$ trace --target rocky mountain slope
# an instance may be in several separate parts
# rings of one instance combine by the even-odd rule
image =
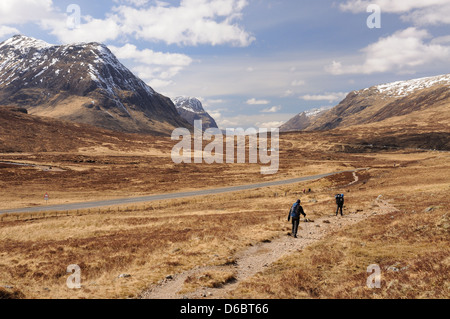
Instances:
[[[397,82],[375,86],[358,91],[354,91],[348,94],[346,98],[338,105],[332,109],[321,114],[308,122],[303,120],[300,125],[293,127],[297,130],[315,131],[318,130],[328,130],[336,128],[343,128],[358,125],[382,122],[391,118],[407,115],[416,112],[420,112],[436,110],[435,115],[438,118],[444,115],[436,109],[444,105],[450,106],[450,74]],[[403,121],[408,121],[408,118],[403,118]],[[432,119],[428,115],[426,119]],[[294,117],[291,121],[295,121]]]
[[[204,109],[202,103],[198,99],[190,97],[178,97],[173,100],[179,114],[189,123],[194,126],[194,120],[202,120],[203,130],[210,128],[218,128],[218,127],[215,121]]]
[[[285,132],[305,130],[321,115],[330,108],[321,108],[319,109],[315,109],[308,111],[303,112],[297,115],[284,124],[280,128],[280,132]]]
[[[169,134],[174,127],[189,126],[179,115],[171,100],[157,93],[123,66],[105,45],[97,43],[86,43],[67,45],[52,45],[35,39],[19,35],[0,43],[0,105],[24,107],[32,114],[94,125],[98,127],[125,132],[156,133]]]

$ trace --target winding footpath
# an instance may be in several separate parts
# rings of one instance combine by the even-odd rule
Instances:
[[[172,276],[156,285],[141,293],[140,299],[188,299],[211,298],[215,299],[228,298],[230,293],[234,290],[244,281],[259,273],[284,256],[288,255],[296,251],[300,251],[324,238],[328,235],[345,227],[355,224],[372,216],[386,214],[394,212],[398,210],[380,197],[376,199],[377,209],[371,211],[356,213],[352,213],[343,217],[337,217],[333,215],[321,218],[312,223],[308,222],[301,223],[301,228],[298,239],[288,236],[283,236],[267,243],[262,243],[248,248],[235,256],[236,261],[235,265],[229,266],[216,266],[198,267],[180,274]],[[187,278],[193,276],[200,276],[207,271],[234,271],[236,280],[219,288],[201,288],[191,293],[185,294],[179,294]]]

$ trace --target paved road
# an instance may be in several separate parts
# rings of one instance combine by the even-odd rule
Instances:
[[[50,211],[68,211],[88,209],[92,209],[111,206],[121,206],[156,201],[174,199],[179,199],[199,196],[220,194],[247,190],[251,190],[259,188],[292,184],[302,182],[315,180],[330,176],[348,172],[354,172],[362,169],[357,170],[353,170],[330,173],[285,180],[276,181],[245,185],[213,189],[200,190],[196,191],[173,193],[140,197],[127,198],[89,202],[55,205],[42,206],[23,208],[18,209],[0,210],[0,214],[13,213],[28,213]]]

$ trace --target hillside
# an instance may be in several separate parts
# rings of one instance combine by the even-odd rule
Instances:
[[[437,120],[447,118],[446,112],[441,112],[441,107],[450,106],[450,75],[439,75],[441,76],[430,77],[379,85],[349,93],[345,99],[332,109],[321,114],[312,120],[308,121],[302,121],[296,126],[291,125],[290,130],[301,130],[312,131],[329,130],[337,128],[344,128],[356,125],[379,123],[395,117],[415,114],[412,116],[402,117],[402,124],[407,125],[410,120],[423,117],[423,124],[428,120],[430,125]],[[295,124],[295,118],[287,123]],[[419,115],[424,112],[423,116]]]
[[[19,35],[11,38],[0,44],[0,105],[24,107],[31,114],[51,117],[123,132],[168,134],[176,127],[188,125],[179,115],[170,99],[156,92],[122,65],[105,45],[97,43],[84,43],[68,45],[51,45],[35,39]]]
[[[131,135],[98,128],[88,125],[75,123],[44,117],[29,115],[25,109],[21,108],[8,107],[0,106],[0,153],[54,152],[76,152],[81,148],[106,146],[110,149],[127,149],[131,147],[139,147],[141,138],[135,134]]]

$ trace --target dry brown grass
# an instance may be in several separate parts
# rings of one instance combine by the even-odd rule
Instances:
[[[220,288],[227,284],[232,282],[236,280],[235,273],[234,271],[224,271],[210,270],[212,271],[207,271],[198,275],[193,275],[189,276],[185,281],[183,289],[179,292],[182,294],[193,292],[203,287],[208,288]]]
[[[235,298],[388,298],[396,299],[411,298],[435,298],[446,299],[450,297],[450,261],[449,231],[450,223],[448,213],[450,201],[448,197],[450,186],[448,176],[449,164],[447,155],[415,163],[406,168],[379,172],[358,192],[361,202],[366,204],[365,209],[371,209],[370,200],[376,198],[376,194],[387,194],[399,211],[381,216],[375,215],[367,220],[349,228],[341,230],[300,252],[295,253],[279,261],[269,269],[241,285],[239,289],[230,295]],[[368,277],[367,266],[378,263],[382,270],[381,289],[368,289],[365,283]],[[424,212],[432,206],[431,212]]]
[[[449,176],[448,155],[439,153],[402,151],[361,154],[334,153],[334,148],[339,140],[314,142],[318,134],[288,134],[283,137],[280,174],[270,177],[261,177],[258,165],[174,165],[165,155],[106,155],[104,149],[92,154],[55,153],[11,154],[1,156],[6,160],[25,160],[65,168],[66,172],[50,173],[31,168],[9,167],[0,168],[1,186],[10,196],[10,207],[40,204],[43,190],[53,187],[53,203],[129,196],[219,186],[233,185],[272,179],[281,179],[358,167],[375,167],[367,172],[358,172],[359,183],[349,185],[353,180],[353,174],[344,174],[314,182],[221,195],[77,212],[6,215],[0,223],[0,287],[13,285],[14,289],[4,288],[10,296],[33,298],[124,298],[137,296],[143,289],[162,280],[167,276],[197,267],[229,264],[237,253],[250,245],[286,234],[290,227],[286,220],[289,207],[298,197],[302,198],[309,219],[332,215],[335,209],[333,194],[346,192],[346,211],[371,210],[374,198],[381,194],[393,200],[400,213],[384,218],[376,218],[335,235],[302,252],[281,261],[261,275],[242,285],[232,296],[238,297],[267,298],[316,297],[326,298],[369,297],[400,297],[400,291],[406,290],[406,296],[424,297],[423,288],[432,297],[448,296],[448,277],[439,271],[448,269],[448,229],[441,225],[448,225],[443,215],[448,207]],[[394,281],[384,294],[365,290],[360,281],[367,276],[364,269],[373,262],[389,266],[397,262],[409,267],[407,275],[424,279],[408,288],[403,278],[396,287]],[[82,269],[82,290],[71,290],[66,287],[66,267],[77,263]],[[225,282],[229,274],[214,274],[187,283],[186,289]],[[387,272],[383,283],[385,287],[398,278]],[[418,214],[430,206],[440,207],[426,215]],[[167,151],[167,140],[156,147]],[[431,263],[437,263],[436,271],[429,270]],[[313,192],[304,195],[302,191],[311,187]],[[435,284],[444,281],[443,288],[439,290]],[[131,277],[119,278],[119,274],[130,274]],[[410,204],[418,197],[420,204]],[[427,227],[413,231],[413,227]]]

